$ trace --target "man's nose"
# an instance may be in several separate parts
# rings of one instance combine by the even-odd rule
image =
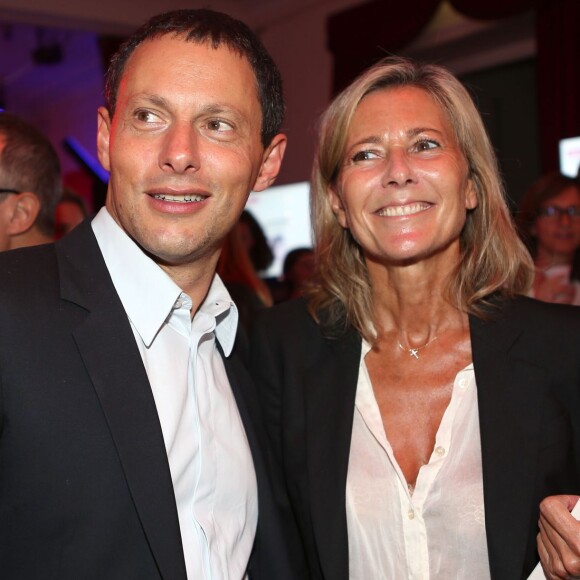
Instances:
[[[179,173],[183,173],[189,171],[197,171],[200,167],[199,137],[191,123],[181,122],[173,124],[164,136],[163,146],[160,155],[159,164],[164,171]]]

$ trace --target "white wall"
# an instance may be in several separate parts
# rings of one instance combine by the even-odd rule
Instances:
[[[285,127],[289,140],[284,166],[278,184],[309,180],[315,144],[315,131],[318,118],[328,103],[330,97],[332,84],[332,56],[327,47],[326,22],[328,15],[358,3],[351,0],[338,1],[334,0],[315,5],[308,9],[299,11],[290,17],[286,17],[269,23],[260,30],[260,36],[282,72],[287,104],[287,111]]]

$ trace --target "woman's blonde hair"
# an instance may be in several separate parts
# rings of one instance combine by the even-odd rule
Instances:
[[[341,227],[331,208],[328,191],[336,183],[343,159],[346,140],[355,111],[363,98],[372,92],[405,86],[412,86],[424,90],[441,106],[451,124],[461,151],[467,161],[469,176],[475,188],[479,206],[467,213],[466,222],[460,236],[461,258],[446,290],[448,300],[462,311],[484,317],[490,295],[498,292],[506,297],[526,292],[532,280],[533,273],[531,260],[515,229],[507,206],[494,152],[480,116],[467,90],[447,69],[436,65],[420,64],[397,56],[384,59],[365,72],[336,98],[321,117],[317,150],[312,177],[311,210],[319,281],[310,294],[309,308],[316,320],[324,311],[324,326],[337,329],[337,324],[354,326],[367,340],[374,341],[372,295],[366,264],[361,249],[348,230]]]

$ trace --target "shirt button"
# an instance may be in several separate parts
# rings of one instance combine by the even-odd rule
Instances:
[[[461,379],[459,382],[459,388],[463,390],[467,388],[468,384],[468,380],[466,379]]]
[[[444,456],[446,452],[445,448],[441,446],[439,446],[435,448],[435,453],[440,457]]]
[[[183,303],[181,299],[177,299],[174,305],[174,308],[177,309],[181,308],[183,305]]]
[[[415,513],[413,509],[409,509],[408,514],[407,514],[409,519],[412,520],[414,519],[415,515]]]

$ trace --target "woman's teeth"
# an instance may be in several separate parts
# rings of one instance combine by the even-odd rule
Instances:
[[[415,203],[399,206],[391,206],[384,208],[377,212],[379,216],[392,217],[406,216],[418,213],[430,207],[430,204],[424,203]]]

